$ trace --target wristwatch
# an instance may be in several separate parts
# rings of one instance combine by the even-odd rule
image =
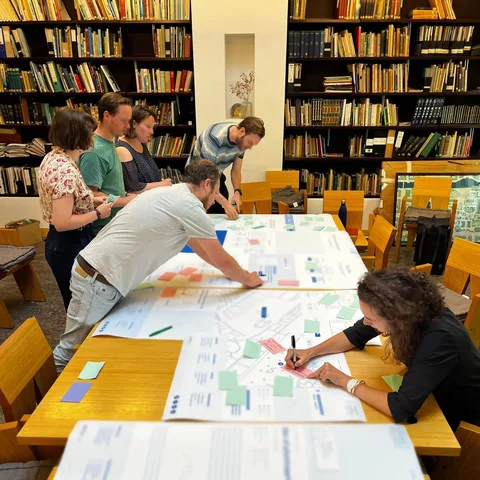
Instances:
[[[99,219],[101,219],[101,214],[99,210],[97,209],[99,208],[95,208],[94,211],[96,212],[98,220]]]
[[[240,195],[241,197],[243,194],[241,189],[236,189],[235,188],[234,193],[238,192]]]

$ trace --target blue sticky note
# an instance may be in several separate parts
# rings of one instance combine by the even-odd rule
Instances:
[[[267,316],[267,307],[262,307],[261,310],[261,316],[262,318],[266,318]]]
[[[226,230],[217,230],[216,233],[218,239],[221,245],[223,246],[227,232]],[[180,251],[183,253],[194,253],[193,251],[188,244]]]
[[[80,403],[83,398],[93,383],[89,382],[74,382],[70,387],[63,397],[60,401],[70,403]]]

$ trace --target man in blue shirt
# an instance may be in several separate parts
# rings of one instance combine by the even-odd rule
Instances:
[[[215,198],[216,202],[208,211],[208,213],[226,213],[229,219],[237,219],[242,203],[241,198],[242,194],[241,187],[241,170],[245,151],[249,150],[258,144],[265,135],[264,121],[256,117],[248,117],[238,124],[227,122],[214,124],[206,128],[199,136],[186,165],[201,159],[206,159],[212,161],[222,173],[220,179],[220,192]],[[229,202],[229,193],[225,183],[226,179],[223,171],[232,164],[231,179],[234,190],[232,203]],[[231,203],[235,204],[234,208]]]

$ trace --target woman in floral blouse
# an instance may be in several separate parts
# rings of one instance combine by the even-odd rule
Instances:
[[[69,285],[72,266],[77,255],[92,239],[91,223],[99,218],[106,218],[110,215],[112,203],[106,203],[106,198],[94,197],[84,181],[77,164],[80,155],[91,148],[93,141],[93,132],[96,127],[94,119],[84,112],[67,107],[58,110],[53,120],[49,135],[53,148],[44,158],[39,169],[38,184],[41,207],[44,220],[49,223],[49,232],[46,239],[46,259],[52,270],[60,290],[66,310],[70,301],[71,295]]]

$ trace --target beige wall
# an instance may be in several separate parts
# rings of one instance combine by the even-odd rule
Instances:
[[[226,120],[226,111],[225,34],[255,34],[255,74],[256,78],[254,114],[264,120],[266,129],[266,136],[258,146],[246,154],[243,171],[243,182],[265,180],[265,170],[282,169],[283,121],[285,82],[287,19],[288,0],[243,0],[238,2],[230,0],[192,0],[193,41],[197,134],[209,125]]]

